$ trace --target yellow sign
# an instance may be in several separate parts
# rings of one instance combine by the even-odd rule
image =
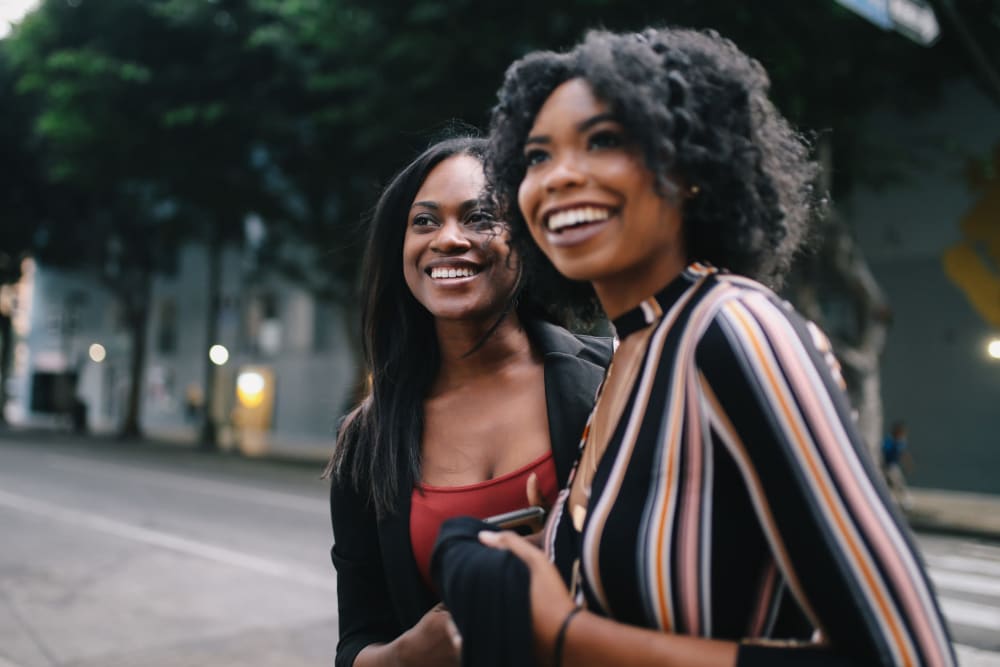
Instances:
[[[964,240],[946,250],[943,257],[945,274],[965,293],[971,304],[986,322],[1000,330],[1000,143],[994,151],[992,176],[987,177],[978,172],[970,175],[971,186],[982,194],[979,199],[959,222]]]

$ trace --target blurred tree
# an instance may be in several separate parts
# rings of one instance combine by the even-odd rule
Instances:
[[[506,65],[531,49],[570,47],[589,26],[629,30],[662,23],[717,29],[760,60],[770,72],[777,104],[799,127],[814,129],[827,166],[827,186],[837,200],[859,183],[879,186],[900,179],[911,155],[877,149],[878,138],[866,133],[864,119],[874,108],[892,106],[911,112],[933,105],[946,82],[973,69],[987,88],[991,72],[980,61],[996,63],[997,0],[937,0],[946,32],[935,47],[924,49],[895,34],[882,32],[830,0],[791,3],[784,1],[680,0],[654,5],[638,0],[568,0],[496,2],[465,0],[134,0],[45,0],[9,41],[21,91],[38,104],[35,132],[54,183],[74,193],[78,224],[66,226],[54,215],[43,226],[45,239],[73,239],[83,261],[104,271],[130,316],[135,341],[142,340],[151,274],[168,263],[180,239],[199,239],[209,247],[207,344],[213,343],[219,302],[219,248],[241,238],[248,213],[267,223],[259,266],[301,281],[317,295],[344,304],[349,335],[357,343],[355,278],[360,257],[362,221],[388,177],[429,141],[460,121],[483,127]],[[889,310],[851,240],[849,223],[833,215],[824,227],[817,251],[801,270],[802,284],[822,287],[797,293],[802,308],[822,321],[831,292],[853,302],[857,316],[836,342],[846,366],[857,361],[858,385],[870,387]],[[135,408],[130,407],[127,430],[137,431],[142,345],[136,344],[133,377]],[[211,396],[215,369],[206,363],[206,396]],[[204,441],[212,443],[215,428],[208,410]],[[312,265],[302,261],[304,246],[312,256]]]
[[[139,3],[118,1],[101,3],[61,2],[49,0],[28,16],[8,40],[8,49],[19,75],[18,90],[38,105],[33,131],[44,152],[44,165],[55,187],[74,194],[75,208],[68,216],[44,216],[37,224],[38,248],[42,261],[89,270],[98,274],[117,300],[131,336],[130,387],[121,433],[124,438],[140,434],[141,390],[152,275],[174,247],[168,242],[175,234],[157,208],[167,200],[144,168],[156,160],[136,160],[154,147],[149,140],[157,128],[156,108],[146,104],[151,75],[149,68],[135,58],[135,51],[151,43],[159,27]]]
[[[158,139],[165,143],[157,161],[156,180],[201,224],[199,237],[208,250],[206,349],[216,342],[221,301],[221,252],[227,244],[243,240],[245,221],[249,214],[267,223],[277,223],[288,209],[285,190],[269,180],[268,146],[277,144],[268,132],[283,134],[285,124],[296,124],[288,103],[293,99],[272,50],[255,45],[251,38],[264,16],[245,0],[163,0],[151,3],[153,15],[164,21],[168,31],[158,51],[148,59],[160,95]],[[211,408],[216,391],[217,366],[206,362],[204,388],[207,400],[200,440],[205,448],[214,448],[217,437],[216,416]],[[270,109],[280,110],[276,122]]]
[[[0,41],[0,151],[5,157],[0,168],[0,239],[0,424],[5,423],[6,387],[14,343],[12,327],[13,301],[8,287],[19,280],[21,273],[21,261],[30,248],[40,187],[37,179],[36,157],[29,142],[31,117],[26,105],[17,98],[15,91],[15,77]]]
[[[350,284],[360,255],[356,223],[377,197],[377,186],[454,117],[483,127],[506,64],[533,48],[567,48],[589,27],[600,25],[613,29],[639,29],[647,25],[674,24],[714,29],[734,40],[769,69],[778,106],[800,127],[813,130],[827,167],[825,186],[839,200],[858,183],[880,186],[902,179],[911,154],[876,149],[878,138],[865,133],[865,117],[880,106],[914,111],[931,107],[942,94],[943,85],[965,69],[955,40],[947,36],[933,49],[922,48],[894,33],[884,33],[830,0],[793,3],[764,0],[750,4],[717,0],[680,0],[655,6],[636,0],[555,0],[544,3],[417,0],[406,4],[384,0],[294,1],[256,0],[253,5],[273,18],[253,36],[256,43],[270,45],[300,82],[293,133],[272,153],[286,179],[302,189],[310,223],[297,228],[312,243],[329,248],[314,276],[325,276],[335,295],[351,304]],[[878,362],[889,320],[889,307],[853,239],[849,222],[831,214],[817,235],[816,251],[802,262],[791,297],[823,326],[838,333],[834,340],[868,438],[874,447],[881,433]],[[853,313],[849,322],[827,322],[830,311]],[[347,318],[353,335],[356,317]]]
[[[88,205],[80,213],[90,224],[75,220],[48,235],[78,238],[81,264],[98,268],[120,303],[132,335],[131,386],[122,435],[138,435],[151,279],[156,272],[171,264],[182,239],[202,241],[208,250],[206,334],[205,352],[216,341],[221,279],[220,255],[224,244],[242,239],[244,217],[252,211],[269,212],[267,191],[260,187],[260,169],[252,160],[258,132],[255,103],[270,92],[257,85],[259,73],[270,71],[265,52],[245,48],[253,17],[243,2],[186,0],[74,2],[48,0],[20,26],[10,45],[20,72],[20,90],[37,98],[40,109],[34,128],[44,143],[53,179],[87,193]],[[216,435],[215,414],[205,409],[202,442],[214,447]],[[213,397],[216,367],[205,358],[205,396]]]
[[[18,76],[12,64],[7,41],[0,41],[0,152],[5,158],[0,165],[0,406],[7,402],[6,384],[12,358],[14,340],[11,317],[15,306],[13,292],[8,287],[20,280],[23,261],[29,254],[62,265],[72,264],[78,256],[76,241],[52,232],[54,228],[73,228],[68,225],[82,221],[81,212],[86,210],[79,193],[50,177],[46,169],[41,142],[31,127],[39,110],[33,100],[17,93]],[[0,407],[0,422],[5,418]]]

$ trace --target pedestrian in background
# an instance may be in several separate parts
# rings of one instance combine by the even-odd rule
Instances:
[[[482,543],[514,552],[530,570],[530,609],[509,609],[508,617],[529,616],[534,654],[541,665],[668,665],[701,666],[821,664],[954,665],[949,636],[909,531],[890,504],[851,416],[825,336],[763,284],[779,285],[805,234],[816,198],[811,188],[816,171],[805,144],[768,100],[768,78],[762,66],[715,33],[663,28],[629,35],[595,31],[569,53],[533,52],[509,67],[493,116],[487,179],[501,205],[511,206],[512,237],[541,250],[563,276],[590,282],[621,340],[583,438],[575,472],[553,509],[543,538],[544,552],[513,533],[481,532]],[[489,578],[468,573],[468,562],[479,559],[452,529],[447,523],[436,558],[444,581],[488,586]],[[470,642],[492,640],[477,624],[477,610],[459,615],[464,590],[444,590],[470,655],[488,655]],[[462,549],[463,562],[448,558],[451,549]]]
[[[884,477],[896,501],[905,509],[909,509],[913,503],[909,494],[903,468],[904,464],[909,471],[913,468],[912,458],[907,445],[907,428],[904,422],[897,420],[892,426],[888,435],[884,438],[881,448],[881,464]]]
[[[483,518],[523,508],[529,503],[525,486],[537,479],[533,501],[550,505],[568,477],[577,443],[611,352],[611,340],[573,334],[550,321],[560,316],[537,300],[530,269],[510,247],[507,223],[496,218],[482,196],[484,139],[455,138],[431,146],[394,178],[382,195],[372,217],[362,273],[362,329],[366,367],[371,377],[371,391],[344,420],[328,472],[332,474],[330,505],[335,543],[330,553],[337,570],[340,635],[335,663],[340,667],[458,665],[449,612],[440,606],[429,576],[430,553],[442,521],[464,513]]]

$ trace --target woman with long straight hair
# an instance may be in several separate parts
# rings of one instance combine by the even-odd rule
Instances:
[[[484,519],[528,506],[527,485],[533,485],[532,501],[550,505],[569,474],[578,438],[611,352],[610,340],[573,334],[551,322],[560,318],[533,297],[531,269],[510,246],[508,226],[483,199],[485,140],[461,136],[432,145],[396,176],[384,190],[372,217],[362,272],[362,324],[365,362],[371,378],[370,392],[343,421],[328,472],[332,475],[331,512],[335,542],[331,555],[338,574],[340,638],[336,658],[337,666],[457,665],[458,654],[449,630],[450,620],[430,582],[429,558],[441,522],[452,516],[469,513]]]
[[[801,243],[818,198],[811,187],[816,171],[809,149],[768,99],[768,78],[762,66],[715,33],[663,28],[629,35],[595,31],[568,53],[534,52],[509,67],[493,117],[487,180],[498,201],[509,208],[513,239],[540,250],[563,276],[590,282],[620,341],[586,430],[571,481],[553,508],[540,550],[513,533],[481,532],[481,543],[513,551],[530,570],[530,610],[509,610],[512,617],[530,616],[535,654],[541,665],[700,666],[832,664],[879,665],[954,665],[955,659],[933,590],[903,518],[896,512],[857,432],[829,342],[766,285],[778,286]],[[483,577],[451,576],[447,545],[462,547],[464,564],[476,558],[465,542],[443,538],[435,561],[443,564],[442,581],[481,582]],[[487,637],[456,611],[468,651],[473,637]]]

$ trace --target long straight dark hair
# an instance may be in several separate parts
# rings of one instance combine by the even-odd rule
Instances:
[[[343,421],[338,434],[336,448],[327,470],[337,483],[349,483],[374,506],[379,518],[391,512],[402,484],[419,478],[420,446],[423,424],[423,401],[439,369],[440,354],[432,315],[414,298],[405,281],[402,269],[402,251],[409,210],[416,195],[429,173],[444,160],[459,155],[470,155],[482,163],[486,147],[485,139],[465,136],[452,138],[433,144],[393,178],[380,197],[372,216],[362,268],[362,334],[364,359],[370,375],[370,392]]]

